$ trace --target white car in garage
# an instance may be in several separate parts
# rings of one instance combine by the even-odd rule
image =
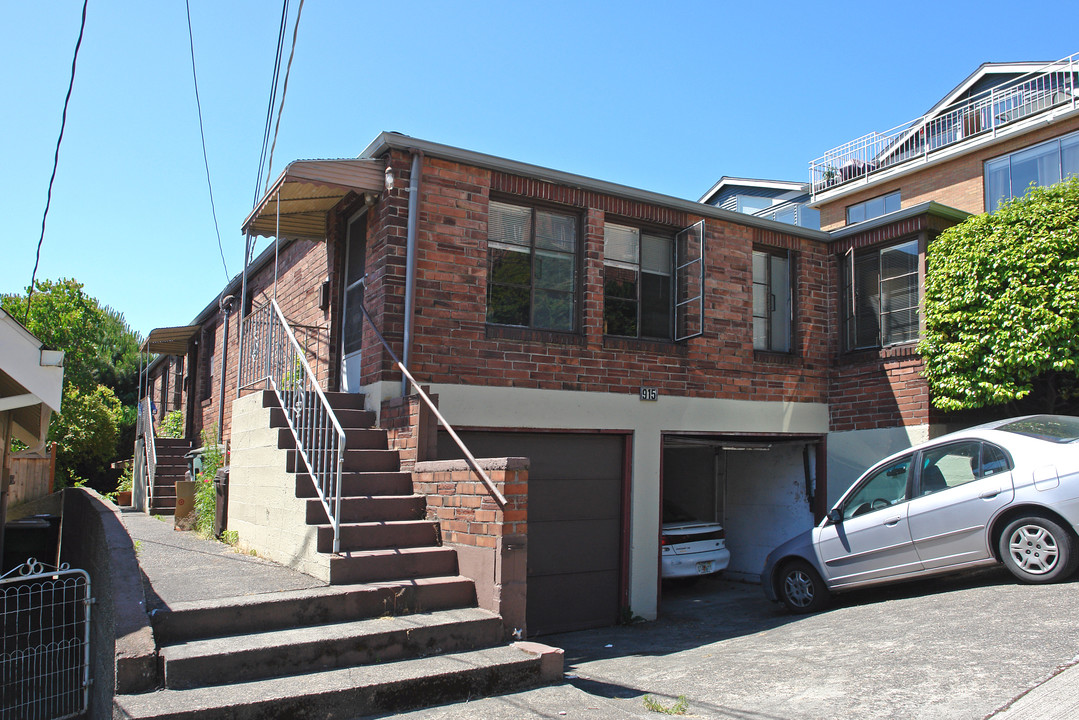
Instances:
[[[665,579],[695,577],[720,572],[728,567],[731,555],[725,546],[725,532],[719,523],[690,520],[679,520],[662,523],[661,540],[661,577]]]

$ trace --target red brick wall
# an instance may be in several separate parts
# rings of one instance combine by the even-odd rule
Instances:
[[[974,214],[985,212],[984,185],[984,162],[997,157],[1079,129],[1079,118],[1073,118],[1066,121],[1038,129],[1000,143],[989,145],[952,161],[932,166],[903,177],[875,184],[864,190],[833,201],[821,206],[821,229],[828,231],[845,226],[846,207],[898,189],[901,193],[901,205],[904,209],[930,200]]]
[[[415,327],[411,368],[421,382],[631,393],[646,384],[668,395],[777,401],[826,402],[829,352],[828,313],[835,294],[829,284],[829,256],[824,244],[708,218],[707,227],[704,337],[674,344],[603,337],[603,224],[606,218],[663,226],[674,232],[699,220],[685,212],[473,167],[434,158],[424,158],[418,241]],[[568,335],[486,325],[487,207],[492,192],[509,201],[552,205],[580,214],[583,250],[580,316],[582,332]],[[383,323],[383,331],[399,354],[403,327],[406,218],[409,155],[397,152],[390,159],[399,182],[372,211],[368,244],[368,307]],[[754,354],[752,343],[751,253],[755,243],[790,248],[796,253],[797,292],[794,357]],[[364,364],[364,384],[398,377],[377,352]],[[377,342],[365,334],[365,348]]]
[[[427,498],[427,519],[440,523],[443,541],[452,544],[496,549],[501,538],[513,535],[526,536],[527,530],[528,468],[514,464],[518,459],[503,459],[499,461],[486,460],[487,466],[485,470],[493,484],[507,499],[506,507],[500,509],[485,487],[469,469],[462,468],[462,461],[445,463],[458,469],[416,472],[414,478],[415,492]],[[490,467],[491,462],[504,462],[506,466],[502,468]]]
[[[840,359],[833,373],[831,388],[830,422],[832,431],[860,430],[924,424],[929,422],[929,390],[921,374],[923,363],[911,345],[902,347],[860,352]]]

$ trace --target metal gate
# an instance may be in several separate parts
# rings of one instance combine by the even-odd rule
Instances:
[[[87,710],[89,687],[89,644],[91,596],[89,575],[85,571],[70,569],[66,563],[54,569],[32,558],[0,577],[0,610],[2,614],[2,638],[0,646],[0,720],[16,719],[53,720],[76,717]]]

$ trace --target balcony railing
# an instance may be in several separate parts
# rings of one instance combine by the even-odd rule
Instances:
[[[1076,76],[1079,71],[1079,52],[966,99],[941,111],[923,116],[881,133],[874,132],[840,146],[810,162],[810,178],[814,195],[832,188],[915,159],[926,159],[936,152],[977,136],[994,134],[1002,127],[1053,108],[1069,105],[1074,109],[1079,101],[1079,84]]]
[[[345,433],[319,384],[302,348],[275,300],[257,309],[243,320],[239,382],[241,389],[264,383],[274,391],[296,443],[296,449],[304,467],[311,477],[320,500],[333,526],[333,553],[340,550],[341,475],[346,448]]]

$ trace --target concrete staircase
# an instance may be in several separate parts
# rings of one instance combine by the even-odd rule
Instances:
[[[311,590],[227,598],[212,602],[178,603],[153,615],[152,623],[159,652],[161,690],[114,698],[117,718],[351,718],[427,706],[516,690],[562,680],[562,651],[527,641],[508,644],[501,617],[477,607],[474,582],[458,574],[456,550],[441,545],[438,524],[426,520],[425,499],[413,493],[411,473],[401,471],[398,453],[387,448],[386,432],[372,428],[374,414],[362,409],[362,396],[330,393],[330,400],[348,435],[342,498],[341,553],[332,553],[333,531],[310,478],[300,467],[293,439],[274,395],[266,392],[261,399],[277,432],[277,445],[313,532],[318,553],[329,558],[328,585]]]
[[[157,461],[150,507],[150,514],[163,515],[173,515],[175,511],[176,496],[175,487],[176,481],[183,480],[189,464],[184,456],[192,449],[190,441],[179,439],[155,438]]]

